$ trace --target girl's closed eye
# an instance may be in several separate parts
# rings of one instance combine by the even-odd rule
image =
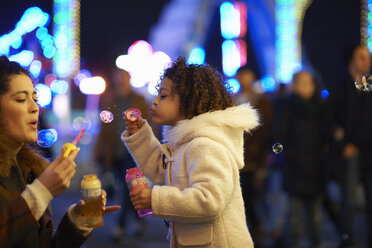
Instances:
[[[163,99],[167,97],[167,95],[161,95],[160,98]]]
[[[20,103],[25,102],[25,99],[16,99],[16,101]]]

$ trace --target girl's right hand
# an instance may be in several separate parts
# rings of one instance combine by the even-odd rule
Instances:
[[[138,119],[140,120],[133,122],[131,122],[125,119],[124,118],[124,123],[127,131],[129,135],[129,136],[139,131],[139,130],[144,124],[144,120],[141,118]]]
[[[67,158],[63,158],[63,153],[49,165],[45,170],[38,178],[38,179],[49,191],[54,197],[62,193],[70,187],[70,183],[72,178],[76,172],[76,165],[74,160],[81,149],[79,148],[71,152]]]

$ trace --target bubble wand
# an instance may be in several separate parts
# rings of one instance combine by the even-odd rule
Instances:
[[[72,142],[73,143],[65,143],[61,150],[62,153],[64,158],[67,158],[71,152],[77,149],[76,145],[80,140],[84,134],[85,130],[85,128],[83,128]]]
[[[124,112],[124,118],[129,121],[133,123],[139,120],[142,116],[142,114],[140,110],[136,108],[130,108]]]

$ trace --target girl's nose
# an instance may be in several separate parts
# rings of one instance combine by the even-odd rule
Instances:
[[[160,97],[156,97],[153,102],[153,106],[154,104],[155,106],[158,105],[158,98]]]

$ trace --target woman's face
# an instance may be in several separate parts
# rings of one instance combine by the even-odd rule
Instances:
[[[36,102],[37,98],[37,94],[29,77],[23,74],[9,76],[9,90],[1,98],[0,112],[1,116],[1,123],[6,134],[13,142],[20,143],[35,142],[37,139],[37,129],[39,109]]]

